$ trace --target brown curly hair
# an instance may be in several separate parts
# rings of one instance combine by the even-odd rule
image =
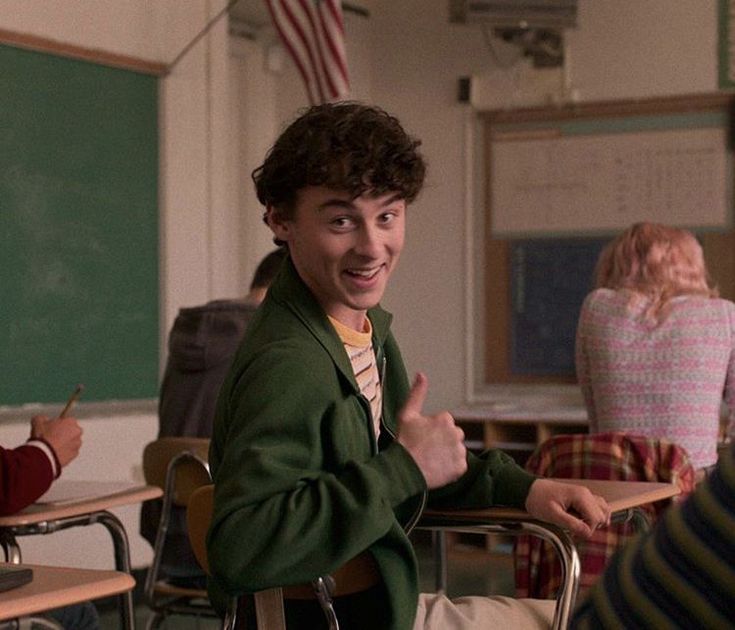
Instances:
[[[347,192],[355,198],[367,193],[373,197],[396,191],[408,204],[416,198],[424,182],[426,165],[418,149],[421,143],[407,134],[397,119],[379,108],[352,101],[316,105],[309,108],[284,130],[268,153],[263,164],[252,172],[258,199],[264,206],[276,208],[281,215],[290,218],[294,210],[297,192],[307,186],[322,186]]]

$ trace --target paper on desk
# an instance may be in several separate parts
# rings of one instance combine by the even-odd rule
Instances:
[[[54,504],[71,503],[86,499],[114,494],[136,487],[140,485],[129,481],[83,481],[61,480],[54,483],[47,492],[38,499],[35,503],[42,504]]]

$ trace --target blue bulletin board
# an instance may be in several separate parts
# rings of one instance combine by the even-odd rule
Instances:
[[[574,342],[579,311],[585,296],[592,288],[594,268],[601,249],[609,239],[599,238],[579,238],[575,239],[532,239],[512,241],[510,245],[511,267],[511,297],[512,301],[510,366],[512,375],[551,375],[574,376]]]

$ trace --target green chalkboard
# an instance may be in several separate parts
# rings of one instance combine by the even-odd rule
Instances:
[[[0,371],[0,406],[63,401],[77,382],[85,383],[84,401],[132,400],[157,396],[159,327],[158,216],[158,84],[156,76],[0,45]]]

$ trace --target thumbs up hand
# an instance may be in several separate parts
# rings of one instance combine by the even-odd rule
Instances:
[[[456,480],[467,470],[466,451],[463,431],[455,425],[454,419],[449,412],[444,411],[432,416],[424,415],[422,409],[428,389],[428,381],[424,373],[418,373],[409,393],[408,399],[399,413],[397,440],[411,455],[424,476],[429,489],[438,488]]]

